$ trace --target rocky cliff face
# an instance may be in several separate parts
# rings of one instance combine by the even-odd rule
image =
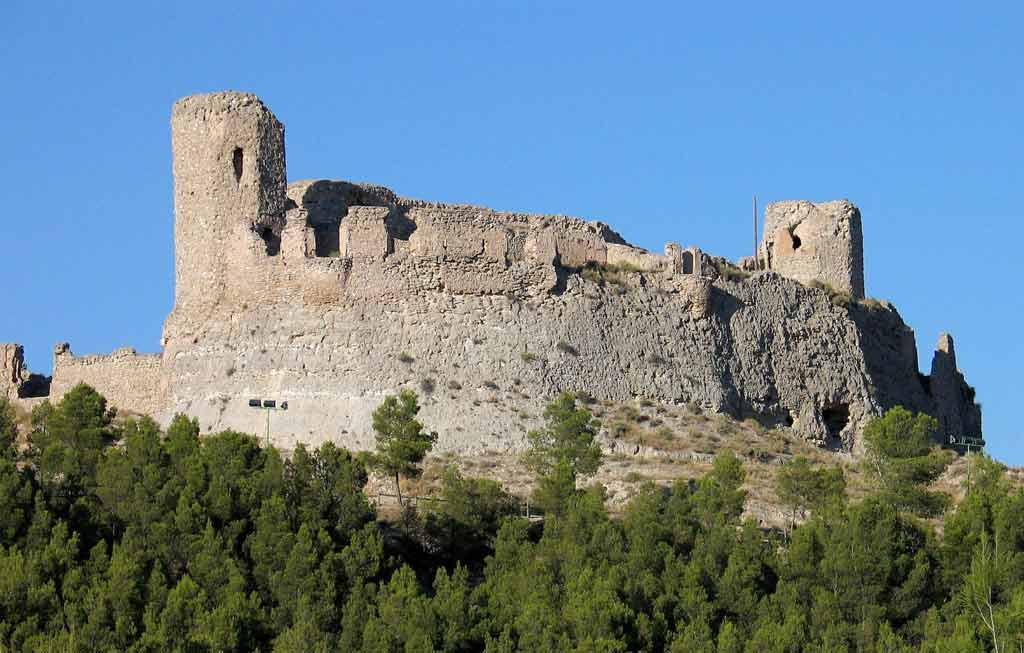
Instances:
[[[155,412],[165,421],[178,411],[198,416],[205,430],[228,428],[265,434],[284,447],[330,439],[353,449],[373,446],[370,413],[386,394],[410,387],[424,397],[423,419],[440,433],[440,449],[467,452],[519,450],[544,404],[560,391],[584,391],[599,399],[688,404],[791,429],[830,448],[855,448],[866,420],[897,404],[941,416],[944,432],[980,429],[980,412],[956,365],[950,339],[927,378],[919,374],[913,333],[888,303],[836,302],[827,290],[800,283],[819,278],[863,295],[859,213],[849,202],[776,209],[763,249],[770,269],[719,276],[717,263],[697,248],[668,243],[663,254],[632,247],[607,225],[564,216],[538,216],[406,199],[380,186],[325,180],[299,182],[285,188],[283,126],[255,96],[228,93],[186,98],[174,111],[177,291],[175,307],[164,327],[164,351],[157,359],[122,350],[109,357],[73,357],[65,346],[57,355],[55,390],[85,379],[123,407]],[[774,239],[800,237],[798,268],[787,275]],[[288,409],[268,412],[249,406],[256,398],[288,402]]]
[[[288,401],[289,409],[271,415],[273,438],[284,445],[329,438],[357,448],[373,446],[369,415],[385,394],[409,387],[427,398],[423,418],[441,431],[440,448],[462,451],[517,449],[524,444],[523,415],[538,415],[544,403],[561,390],[585,391],[600,399],[646,398],[663,403],[696,403],[706,411],[756,418],[767,424],[791,427],[808,438],[832,447],[852,447],[867,419],[896,404],[935,414],[942,396],[932,396],[918,375],[911,333],[891,306],[835,306],[825,292],[768,272],[742,282],[708,281],[708,306],[697,314],[685,284],[647,273],[630,272],[612,282],[577,273],[567,274],[562,290],[519,299],[501,294],[460,294],[398,285],[388,295],[355,294],[331,306],[288,305],[228,306],[188,330],[186,338],[168,337],[166,358],[173,399],[168,411],[194,413],[212,427],[262,431],[264,415],[247,407],[251,396]],[[347,283],[363,289],[371,285],[354,274]],[[957,410],[977,410],[959,401]]]

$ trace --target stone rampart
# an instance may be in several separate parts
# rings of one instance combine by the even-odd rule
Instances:
[[[104,395],[112,406],[137,412],[155,415],[165,408],[167,403],[167,393],[162,371],[162,356],[158,354],[139,354],[132,348],[120,348],[109,355],[93,355],[75,356],[66,342],[55,346],[53,375],[50,388],[50,400],[57,401],[69,390],[80,383],[88,384]]]

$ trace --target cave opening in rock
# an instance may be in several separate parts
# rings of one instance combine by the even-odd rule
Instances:
[[[822,418],[829,436],[834,439],[838,439],[849,422],[850,416],[849,405],[842,403],[830,405],[822,410]]]

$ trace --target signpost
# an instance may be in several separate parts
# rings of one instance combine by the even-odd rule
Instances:
[[[266,410],[266,446],[270,447],[270,417],[271,411],[278,410],[288,410],[288,401],[280,402],[280,406],[276,400],[268,399],[262,399],[254,398],[249,400],[249,407]]]
[[[967,493],[969,494],[971,487],[971,449],[973,448],[978,451],[983,451],[985,444],[984,438],[950,435],[947,442],[949,446],[955,449],[966,453],[968,473],[967,484]]]

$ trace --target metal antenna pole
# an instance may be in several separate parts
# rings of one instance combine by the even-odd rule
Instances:
[[[754,265],[755,271],[759,269],[758,235],[757,201],[756,194],[753,198],[753,210],[752,214],[753,222],[753,235],[754,257]]]
[[[971,491],[971,445],[967,445],[967,493],[965,494],[969,495]]]

